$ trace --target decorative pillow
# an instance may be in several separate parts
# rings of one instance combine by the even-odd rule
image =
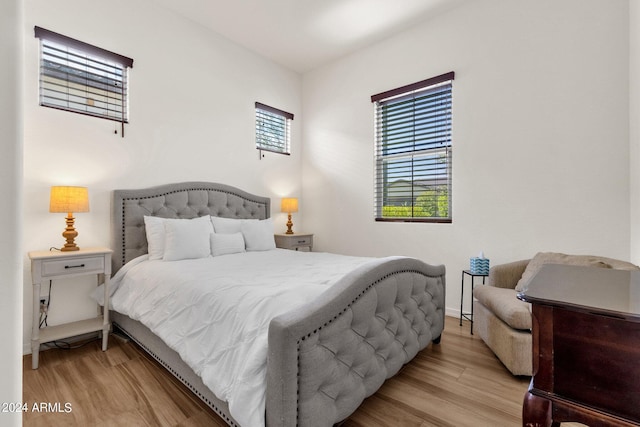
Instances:
[[[243,222],[250,221],[259,221],[256,219],[245,219],[227,218],[221,217],[211,216],[211,221],[213,225],[214,232],[218,234],[226,234],[237,233],[241,232],[241,226]]]
[[[254,221],[245,221],[241,223],[241,231],[244,237],[247,251],[261,251],[274,249],[276,248],[274,236],[274,231],[272,219],[268,218],[269,219]]]
[[[160,217],[144,216],[145,229],[148,247],[149,260],[153,260],[162,259],[164,254],[164,244],[165,238],[164,223],[169,219]]]
[[[245,252],[245,243],[244,238],[241,232],[233,233],[224,234],[212,233],[210,236],[211,248],[211,252],[214,257],[222,255]]]
[[[523,274],[516,287],[516,291],[523,291],[526,284],[540,269],[545,264],[562,264],[580,266],[586,266],[602,268],[613,268],[607,261],[610,259],[606,258],[588,255],[569,255],[561,253],[545,252],[541,252],[536,254],[528,264]]]
[[[199,218],[184,220],[169,220],[164,223],[165,231],[165,239],[163,260],[168,261],[203,258],[207,257],[211,254],[211,250],[209,237],[213,231],[210,220],[206,217],[199,217]]]

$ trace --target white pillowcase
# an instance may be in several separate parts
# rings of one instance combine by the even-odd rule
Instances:
[[[211,253],[211,249],[209,237],[213,233],[211,222],[205,217],[200,217],[206,220],[198,218],[187,220],[177,220],[167,221],[164,223],[165,231],[165,239],[163,260],[168,261],[173,261],[185,259],[195,259],[208,257]]]
[[[214,257],[227,254],[231,254],[245,252],[245,242],[242,233],[238,232],[239,233],[212,233],[210,236],[211,248],[211,252]]]
[[[244,237],[247,252],[248,251],[260,251],[271,250],[276,248],[274,236],[274,231],[272,217],[264,220],[241,222],[241,231]]]
[[[252,222],[259,221],[256,219],[247,219],[227,218],[221,217],[211,216],[211,221],[213,225],[214,232],[220,234],[226,234],[237,233],[241,232],[241,226],[243,222],[252,221]]]
[[[149,260],[164,259],[166,234],[165,229],[165,223],[172,222],[194,222],[202,227],[203,232],[206,228],[206,232],[203,237],[209,246],[209,236],[213,230],[209,217],[205,216],[192,219],[181,219],[167,218],[148,216],[144,216],[145,230],[147,239]]]
[[[165,236],[164,223],[170,219],[150,216],[144,216],[145,230],[147,239],[149,260],[153,260],[162,259],[164,254],[164,244]]]

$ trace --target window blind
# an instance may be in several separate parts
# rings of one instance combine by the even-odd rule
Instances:
[[[453,72],[372,96],[375,118],[375,220],[380,221],[402,221],[451,222],[452,215],[451,208],[452,190],[451,186],[452,154],[451,121]]]
[[[128,68],[132,67],[134,60],[97,47],[39,27],[35,27],[35,36],[40,39],[41,46],[40,65],[40,105],[117,121],[123,123],[128,122],[128,91],[127,80]]]
[[[269,151],[287,155],[290,154],[290,122],[295,118],[293,114],[280,110],[258,102],[255,103],[256,125],[256,148],[259,150]]]

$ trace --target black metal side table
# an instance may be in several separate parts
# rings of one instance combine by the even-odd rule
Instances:
[[[486,277],[488,277],[488,274],[481,274],[473,273],[469,270],[462,270],[461,292],[460,313],[460,326],[462,326],[462,322],[463,318],[470,321],[471,325],[470,330],[471,335],[473,335],[473,293],[475,278],[478,277],[482,277],[482,283],[484,286]],[[465,275],[471,276],[471,311],[466,313],[463,311],[464,289]]]

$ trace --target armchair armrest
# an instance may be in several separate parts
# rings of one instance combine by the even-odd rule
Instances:
[[[514,289],[525,270],[530,260],[528,259],[498,265],[491,267],[489,272],[488,285],[496,287]]]

